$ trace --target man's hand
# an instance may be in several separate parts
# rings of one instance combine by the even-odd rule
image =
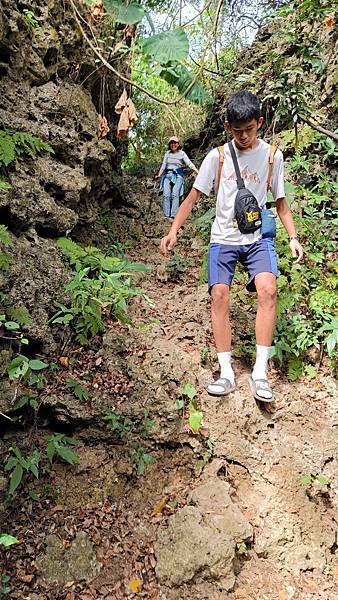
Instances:
[[[160,249],[163,254],[167,254],[168,251],[172,249],[176,242],[177,237],[175,233],[168,232],[170,233],[168,234],[161,239]]]
[[[300,262],[303,257],[304,252],[302,247],[298,240],[294,239],[290,241],[290,247],[292,254],[292,258],[296,258],[298,259],[294,261],[294,265]]]

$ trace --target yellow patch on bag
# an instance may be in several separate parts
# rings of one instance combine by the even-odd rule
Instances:
[[[254,221],[258,219],[259,213],[255,211],[251,211],[246,213],[248,221],[250,222]]]

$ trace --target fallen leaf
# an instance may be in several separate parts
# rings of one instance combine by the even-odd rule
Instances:
[[[150,516],[153,517],[161,513],[165,507],[169,499],[169,496],[164,496],[155,506],[152,511]]]
[[[324,25],[326,29],[332,29],[335,27],[335,23],[334,14],[332,13],[328,15],[327,15],[325,19],[324,20]]]
[[[128,585],[129,589],[134,593],[138,593],[140,590],[142,585],[142,581],[140,579],[136,578],[132,580],[131,580]]]
[[[32,580],[34,576],[33,574],[18,574],[17,576],[19,580],[25,583],[30,583]]]

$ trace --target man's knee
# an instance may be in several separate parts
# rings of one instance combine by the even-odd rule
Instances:
[[[256,285],[257,292],[259,303],[262,305],[275,306],[277,299],[277,290],[276,281],[267,281],[265,282],[261,282],[258,286]]]
[[[229,286],[222,284],[216,284],[212,287],[211,294],[211,301],[213,310],[221,309],[223,310],[228,308],[229,304]]]

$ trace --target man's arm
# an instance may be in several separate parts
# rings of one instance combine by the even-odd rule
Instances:
[[[181,205],[177,213],[173,222],[170,230],[168,234],[162,238],[160,247],[163,254],[166,254],[168,250],[171,250],[176,242],[177,237],[177,233],[186,221],[192,211],[194,205],[199,198],[201,193],[200,191],[193,187],[190,192]]]
[[[292,213],[287,203],[285,198],[278,198],[276,201],[276,207],[278,215],[281,221],[289,236],[290,240],[290,247],[292,252],[292,256],[297,259],[294,263],[299,263],[303,256],[303,249],[297,238],[295,226],[293,218]]]

